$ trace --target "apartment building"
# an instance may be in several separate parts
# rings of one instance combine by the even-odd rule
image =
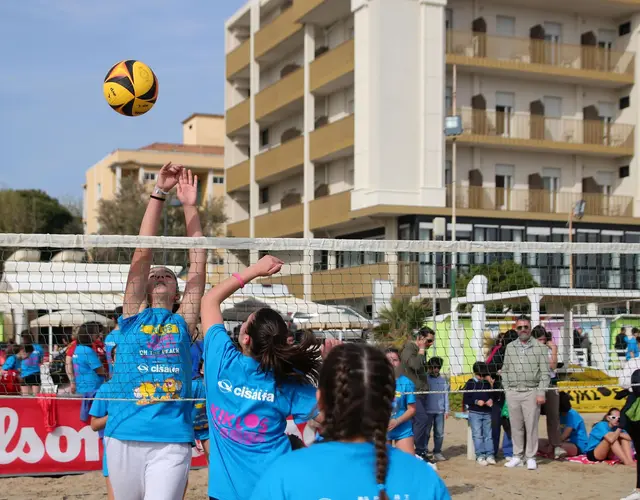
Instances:
[[[169,161],[187,166],[199,176],[199,198],[203,201],[211,197],[224,197],[224,153],[225,133],[223,116],[198,113],[194,113],[182,122],[183,134],[183,144],[162,143],[157,142],[136,150],[118,149],[111,153],[87,170],[85,183],[83,187],[83,220],[86,234],[96,234],[99,229],[97,218],[99,201],[103,199],[113,199],[123,178],[135,177],[140,182],[152,186],[161,167]]]
[[[226,109],[225,174],[230,220],[228,234],[241,237],[319,237],[373,239],[431,239],[434,217],[446,217],[451,232],[453,164],[453,140],[456,148],[456,235],[458,240],[568,241],[568,218],[577,202],[584,201],[585,216],[574,224],[573,242],[640,242],[640,179],[637,162],[638,66],[634,58],[640,43],[640,0],[350,0],[251,0],[226,22]],[[317,252],[312,255],[287,255],[293,262],[283,279],[297,295],[321,301],[371,301],[373,278],[394,280],[397,294],[429,295],[434,279],[439,299],[448,297],[449,259],[438,256],[435,274],[431,255],[399,255]],[[606,255],[599,258],[579,256],[574,261],[575,287],[634,288],[640,287],[640,260],[635,256]],[[463,254],[458,257],[461,272],[475,264],[509,257],[527,266],[541,286],[569,286],[569,261],[563,255]],[[460,114],[464,128],[461,136],[445,137],[445,116]]]

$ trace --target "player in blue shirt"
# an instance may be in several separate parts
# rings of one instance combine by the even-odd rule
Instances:
[[[105,434],[109,474],[115,497],[119,500],[141,500],[148,497],[157,500],[182,499],[190,468],[194,438],[191,395],[191,369],[190,342],[198,321],[200,302],[205,286],[206,249],[189,248],[189,265],[186,287],[178,306],[179,292],[177,276],[166,267],[151,268],[154,252],[149,248],[137,248],[134,253],[128,276],[119,328],[113,335],[118,354],[118,362],[113,364],[111,385],[116,392],[129,401],[111,400]],[[198,186],[197,177],[184,167],[168,163],[161,168],[141,224],[140,236],[156,236],[167,193],[177,185],[177,197],[183,206],[188,237],[203,236],[197,205]]]
[[[211,498],[222,500],[243,500],[251,498],[251,493],[265,467],[279,457],[291,451],[291,444],[285,432],[287,419],[290,414],[296,423],[308,421],[314,416],[316,404],[315,393],[321,358],[320,348],[312,334],[305,336],[299,344],[288,344],[288,325],[277,311],[265,308],[251,314],[242,326],[239,335],[239,350],[232,342],[223,324],[220,304],[236,291],[254,278],[272,275],[279,271],[283,262],[271,256],[265,256],[257,263],[227,279],[209,291],[202,300],[201,317],[205,335],[204,358],[210,438],[209,478],[208,493]]]
[[[20,359],[21,391],[22,395],[35,395],[39,394],[41,381],[40,368],[42,361],[42,351],[31,344],[23,345],[18,355]]]
[[[95,336],[99,334],[102,328],[98,323],[85,323],[78,328],[77,335],[77,344],[73,352],[72,360],[74,381],[77,393],[83,397],[80,414],[80,420],[84,422],[88,422],[90,418],[89,411],[94,397],[98,389],[105,381],[106,373],[102,362],[97,354],[93,349],[92,344]]]
[[[619,427],[620,415],[620,411],[616,408],[612,408],[607,413],[602,420],[593,426],[587,444],[586,455],[589,460],[593,462],[598,462],[606,460],[614,453],[625,465],[635,465],[631,445],[631,439],[629,435]]]
[[[559,406],[561,441],[561,447],[566,451],[567,455],[571,457],[586,453],[588,445],[588,437],[584,420],[576,410],[572,409],[569,395],[563,392],[559,392]],[[539,439],[539,449],[544,453],[549,455],[553,454],[554,450],[550,444],[548,439]]]
[[[194,401],[192,416],[195,439],[200,441],[207,460],[209,460],[209,427],[206,409],[206,401]],[[203,375],[203,360],[200,364],[199,376],[192,379],[192,399],[206,399],[206,393]]]
[[[109,376],[112,372],[113,358],[112,352],[116,345],[115,343],[115,339],[117,335],[118,329],[116,325],[116,328],[109,333],[104,339],[105,351],[106,358],[109,371]]]
[[[426,462],[387,445],[387,429],[391,416],[396,384],[393,368],[379,349],[365,344],[350,343],[335,347],[327,357],[321,371],[318,390],[318,406],[324,417],[323,432],[324,441],[279,458],[263,474],[250,498],[254,500],[297,500],[377,498],[383,500],[402,498],[426,500],[449,500],[450,496],[444,483]],[[314,470],[314,476],[328,480],[310,481],[308,475],[291,473],[295,470]]]
[[[386,353],[387,358],[393,367],[396,378],[396,387],[391,418],[388,429],[388,440],[395,444],[395,447],[410,454],[415,454],[414,438],[412,420],[416,410],[415,406],[416,402],[415,390],[415,386],[412,381],[402,374],[401,363],[399,353],[397,349],[388,349]]]

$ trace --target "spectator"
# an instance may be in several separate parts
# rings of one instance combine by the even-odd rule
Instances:
[[[21,360],[20,366],[21,380],[21,391],[22,395],[37,395],[40,391],[41,380],[40,367],[43,358],[42,353],[40,350],[35,349],[35,345],[29,344],[23,346],[18,355]]]
[[[518,338],[517,332],[512,329],[499,335],[496,345],[497,349],[494,349],[486,361],[489,366],[489,369],[492,374],[499,374],[502,368],[507,345]]]
[[[633,327],[632,330],[632,336],[626,339],[627,340],[626,357],[627,361],[632,358],[640,358],[640,351],[638,345],[638,336],[640,333],[640,329]]]
[[[580,346],[586,354],[587,358],[587,366],[592,366],[592,344],[588,332],[584,332],[581,338],[581,342]]]
[[[413,334],[413,338],[404,347],[401,354],[401,364],[404,375],[412,381],[417,392],[424,392],[428,391],[428,384],[426,366],[426,352],[433,343],[435,338],[435,333],[431,328],[424,327]],[[424,459],[427,459],[427,427],[428,415],[426,411],[427,403],[426,394],[418,394],[416,397],[416,414],[413,421],[413,425],[416,454]]]
[[[415,386],[407,377],[402,374],[398,350],[394,349],[388,349],[386,353],[387,358],[393,367],[396,380],[395,396],[393,401],[391,417],[388,428],[387,439],[394,444],[396,448],[413,455],[415,451],[412,423],[412,419],[415,414]]]
[[[631,447],[631,437],[624,430],[619,427],[620,417],[620,410],[616,408],[612,408],[607,413],[602,420],[594,425],[589,436],[586,453],[587,458],[593,462],[600,462],[609,459],[612,454],[619,458],[625,465],[634,466],[635,464]]]
[[[620,331],[615,338],[614,348],[619,358],[620,357],[625,357],[626,353],[627,343],[627,339],[626,328],[622,327]]]
[[[579,327],[573,330],[573,348],[576,349],[580,349],[582,340],[583,332],[582,328],[580,327]]]
[[[576,410],[572,409],[569,394],[561,392],[559,395],[559,403],[562,447],[569,456],[576,456],[585,453],[588,445],[588,437],[584,420]],[[549,454],[554,451],[548,440],[540,439],[540,448]]]
[[[432,427],[434,444],[433,453],[433,459],[437,462],[447,460],[442,453],[445,421],[449,416],[449,384],[446,378],[441,375],[440,371],[443,365],[443,359],[438,357],[432,357],[427,363],[429,390],[434,392],[427,394],[426,403],[427,422],[426,433],[426,448],[428,454],[428,443],[430,438]]]
[[[9,371],[14,371],[19,372],[21,362],[21,358],[18,356],[22,349],[21,345],[11,344],[6,348],[7,356],[2,366],[2,372]]]
[[[81,408],[80,418],[84,422],[88,422],[91,403],[95,395],[99,388],[105,380],[106,372],[101,361],[91,346],[96,334],[100,331],[101,326],[89,323],[78,327],[77,344],[74,350],[73,359],[73,372],[74,380],[72,383],[74,390],[84,398]]]
[[[493,393],[494,399],[494,404],[492,407],[492,436],[494,447],[494,457],[497,457],[500,450],[501,433],[504,431],[504,436],[502,442],[502,451],[505,458],[510,459],[513,454],[513,446],[510,435],[509,419],[502,414],[507,414],[505,393],[503,392],[502,378],[500,374],[503,364],[505,351],[508,344],[518,339],[517,331],[511,329],[501,335],[498,342],[499,348],[487,360],[490,375],[494,380],[494,388],[501,391]]]
[[[483,466],[496,464],[492,436],[491,417],[493,402],[492,388],[491,383],[487,380],[490,376],[486,362],[476,362],[473,366],[474,377],[468,381],[464,387],[463,405],[468,412],[469,424],[471,428],[477,463]]]
[[[536,456],[538,451],[538,427],[541,405],[545,404],[545,394],[550,384],[549,359],[549,350],[531,337],[531,326],[530,319],[526,316],[520,316],[516,322],[516,329],[519,339],[509,344],[506,349],[504,363],[501,374],[507,402],[514,450],[513,457],[504,465],[509,468],[523,466],[523,456],[525,456],[528,470],[537,470]]]
[[[640,449],[640,397],[640,369],[635,369],[630,375],[623,374],[618,383],[627,390],[627,399],[621,414],[620,426],[626,430],[632,439],[633,446],[636,451],[636,459],[637,454]],[[621,500],[640,500],[640,461],[636,460],[636,486],[630,495]],[[627,362],[627,365],[636,361],[637,358]]]
[[[559,459],[564,458],[567,454],[566,450],[562,447],[562,442],[560,430],[560,420],[559,395],[556,389],[558,380],[556,372],[558,361],[558,349],[552,338],[551,334],[541,325],[538,325],[532,329],[532,336],[548,349],[549,362],[550,388],[546,392],[545,396],[546,400],[542,408],[546,417],[547,435],[553,449],[553,455],[555,459]]]

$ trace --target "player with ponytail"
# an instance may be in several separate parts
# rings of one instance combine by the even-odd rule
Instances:
[[[264,474],[250,498],[254,500],[307,499],[330,498],[334,500],[358,498],[376,498],[383,500],[406,498],[425,500],[447,500],[451,497],[443,482],[428,464],[411,455],[387,445],[387,429],[390,420],[396,385],[393,369],[382,351],[366,344],[344,344],[331,350],[322,367],[317,395],[318,407],[324,419],[322,433],[323,441],[308,448],[279,458]],[[324,481],[309,481],[308,476],[290,471],[313,469],[316,477],[331,479]]]

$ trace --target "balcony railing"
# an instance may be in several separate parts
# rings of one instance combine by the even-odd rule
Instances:
[[[228,80],[238,73],[248,67],[250,60],[250,41],[247,39],[232,51],[227,54],[226,59],[226,76]]]
[[[488,35],[484,33],[462,32],[448,30],[446,34],[446,42],[447,54],[469,58],[485,60],[495,60],[497,68],[514,69],[519,65],[525,70],[527,65],[538,64],[571,70],[594,71],[616,75],[624,75],[633,79],[634,71],[634,52],[620,52],[589,45],[574,45],[535,39]]]
[[[590,193],[555,192],[542,189],[523,189],[469,186],[457,186],[456,192],[457,208],[498,211],[512,211],[540,213],[568,214],[579,200],[585,200],[585,215],[592,216],[619,217],[633,217],[633,197]],[[451,186],[448,186],[447,201],[447,206],[451,208]]]
[[[554,118],[526,113],[507,113],[491,110],[464,108],[459,110],[463,124],[463,135],[470,135],[502,138],[507,140],[546,141],[559,143],[629,149],[634,147],[633,135],[634,125],[611,123],[598,120],[583,120],[572,118]]]
[[[250,117],[250,100],[247,98],[238,104],[226,110],[226,131],[228,135],[238,131],[249,125]]]

